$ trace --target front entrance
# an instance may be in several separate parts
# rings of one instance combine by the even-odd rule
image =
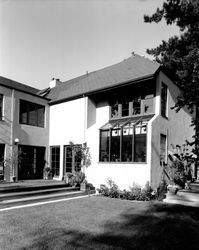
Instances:
[[[19,154],[18,171],[18,180],[44,179],[43,178],[43,171],[45,164],[45,147],[39,147],[31,146],[19,145],[18,150]]]
[[[78,154],[76,149],[82,146],[78,145],[65,145],[64,148],[64,172],[66,173],[70,173],[74,171],[80,171],[81,169],[81,158],[79,154]]]

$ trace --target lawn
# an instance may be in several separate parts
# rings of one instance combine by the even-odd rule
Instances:
[[[159,202],[137,202],[125,201],[101,197],[90,197],[45,205],[0,212],[0,247],[2,250],[23,249],[83,249],[145,249],[168,249],[199,249],[199,208],[194,208],[177,205],[169,205]]]

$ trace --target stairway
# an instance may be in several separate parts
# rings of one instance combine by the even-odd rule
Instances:
[[[95,193],[95,190],[84,191],[80,191],[80,189],[76,187],[67,187],[66,184],[56,184],[54,185],[48,185],[26,186],[16,186],[0,187],[0,210],[5,208],[25,205],[35,203],[39,203],[47,201],[57,200],[62,199],[74,197],[77,197]]]
[[[190,184],[190,189],[183,189],[176,192],[178,193],[175,194],[171,192],[168,191],[166,194],[166,198],[162,201],[169,203],[184,205],[189,206],[199,207],[199,182],[195,182]]]

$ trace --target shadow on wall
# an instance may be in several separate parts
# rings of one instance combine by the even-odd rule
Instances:
[[[132,209],[127,210],[125,213],[121,214],[119,220],[109,221],[105,225],[101,225],[102,229],[100,233],[89,232],[89,227],[87,231],[66,230],[66,228],[53,228],[43,236],[38,235],[38,239],[34,236],[34,244],[28,247],[28,249],[141,249],[167,250],[170,249],[174,250],[181,249],[198,249],[199,225],[199,208],[192,208],[183,206],[160,203],[146,203],[149,205],[144,205],[145,208],[140,211],[134,207],[132,202]],[[35,232],[36,235],[39,232]]]

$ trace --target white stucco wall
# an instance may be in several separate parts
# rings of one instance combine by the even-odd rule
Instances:
[[[160,181],[162,173],[162,168],[160,165],[160,134],[166,135],[167,139],[167,150],[172,150],[172,145],[174,146],[178,145],[182,146],[186,140],[191,141],[194,133],[193,127],[190,126],[192,117],[186,108],[182,108],[178,113],[170,107],[174,107],[177,97],[180,93],[179,89],[164,73],[160,72],[157,78],[157,85],[156,96],[157,100],[156,104],[157,108],[156,114],[158,115],[156,119],[153,119],[152,128],[151,161],[151,178],[152,186],[157,187]],[[161,84],[164,83],[168,88],[167,94],[168,96],[167,108],[168,112],[168,117],[161,117],[161,97],[160,99],[161,91]]]
[[[109,121],[109,108],[108,103],[98,103],[95,108],[96,108],[96,112],[88,112],[88,121],[89,119],[89,114],[96,114],[95,123],[87,128],[86,134],[87,144],[90,149],[90,151],[92,158],[92,164],[86,170],[86,174],[88,182],[91,182],[94,186],[98,188],[102,184],[106,184],[107,179],[110,178],[122,189],[127,189],[135,183],[139,184],[143,186],[150,180],[150,168],[149,161],[147,160],[147,163],[109,163],[99,162],[99,147],[100,141],[99,134],[99,130],[103,125]],[[150,138],[150,132],[147,137],[147,148],[149,147],[151,139]],[[147,159],[149,159],[149,155],[147,150]]]
[[[50,114],[49,145],[52,146],[60,146],[60,176],[56,179],[62,179],[63,175],[63,157],[64,159],[63,151],[64,145],[68,145],[71,141],[76,144],[81,144],[85,142],[86,110],[86,104],[87,98],[80,98],[75,100],[74,100],[55,105],[50,106]],[[50,163],[50,158],[49,161]]]

